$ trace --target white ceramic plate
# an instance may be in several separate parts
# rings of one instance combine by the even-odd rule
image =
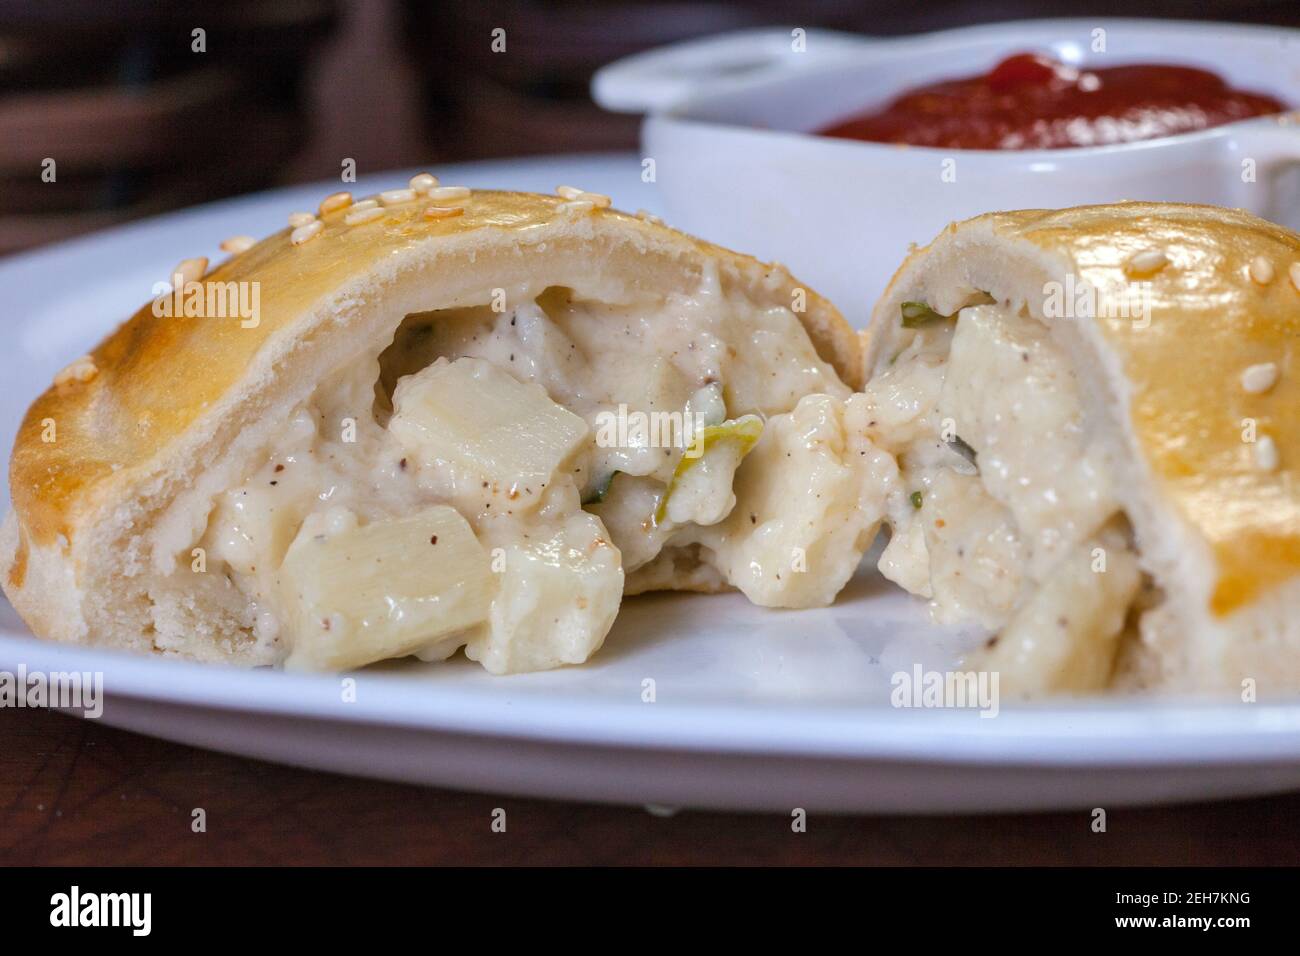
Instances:
[[[355,700],[346,701],[342,678],[227,669],[48,644],[33,639],[8,605],[0,602],[0,671],[102,671],[107,698],[102,719],[109,724],[195,745],[305,766],[404,781],[542,796],[674,806],[903,812],[1089,807],[1264,793],[1300,787],[1300,702],[1245,705],[1119,700],[1013,708],[986,720],[975,711],[891,708],[890,676],[900,670],[945,668],[954,656],[954,638],[927,625],[925,610],[865,570],[831,609],[781,613],[754,608],[739,596],[660,596],[629,600],[605,647],[587,667],[494,679],[463,659],[440,665],[401,662],[355,673]],[[230,234],[271,232],[296,208],[310,208],[328,186],[274,192],[191,210],[0,262],[7,346],[0,359],[0,442],[7,451],[24,407],[66,360],[79,354],[148,297],[152,287],[180,257],[216,253],[216,242]],[[623,208],[657,210],[653,188],[642,183],[636,156],[498,162],[438,171],[446,182],[548,191],[561,182],[606,192]],[[407,177],[395,175],[358,183],[361,192],[391,187]]]

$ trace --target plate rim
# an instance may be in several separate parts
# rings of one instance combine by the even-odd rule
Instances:
[[[298,717],[314,721],[376,725],[441,734],[475,735],[572,745],[777,756],[1039,767],[1226,766],[1270,762],[1300,764],[1300,702],[1234,704],[1190,698],[1082,698],[1068,703],[1004,704],[994,720],[984,720],[975,710],[895,708],[874,704],[857,707],[785,702],[750,704],[690,701],[650,705],[543,690],[514,694],[510,675],[470,688],[386,670],[317,675],[217,664],[49,642],[34,637],[0,634],[0,670],[102,672],[107,709],[115,696],[179,707]],[[342,678],[356,679],[356,701],[345,703],[339,691]],[[597,705],[602,721],[591,722],[592,703]]]

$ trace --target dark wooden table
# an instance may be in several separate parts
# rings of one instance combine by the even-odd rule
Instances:
[[[1300,795],[1179,807],[1110,811],[1106,834],[1091,833],[1087,813],[928,818],[811,816],[805,834],[792,833],[788,816],[685,811],[666,819],[641,810],[425,789],[292,769],[167,743],[47,711],[0,709],[0,864],[703,864],[1184,864],[1276,865],[1300,863]],[[493,834],[490,821],[495,807],[507,809],[507,832]],[[193,809],[206,810],[207,833],[191,832]]]

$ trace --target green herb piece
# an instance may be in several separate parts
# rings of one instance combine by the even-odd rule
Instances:
[[[660,499],[654,515],[655,524],[662,522],[666,516],[668,500],[680,483],[680,479],[706,455],[713,446],[726,442],[734,443],[739,451],[739,457],[743,458],[757,442],[763,430],[763,420],[751,414],[716,425],[706,426],[695,436],[695,442],[698,446],[698,455],[683,454],[676,467],[669,485]],[[694,444],[687,452],[694,450]]]
[[[601,482],[597,486],[591,493],[580,501],[582,505],[601,503],[609,492],[615,477],[621,472],[614,470]]]

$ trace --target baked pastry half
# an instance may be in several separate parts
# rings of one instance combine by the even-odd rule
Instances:
[[[357,203],[340,193],[310,215],[203,274],[206,262],[184,266],[175,284],[64,373],[31,407],[16,442],[10,470],[13,508],[0,533],[4,590],[40,637],[220,661],[326,669],[409,655],[443,659],[461,647],[492,672],[527,671],[583,661],[602,644],[625,590],[738,588],[760,604],[793,607],[828,603],[849,577],[877,528],[894,463],[862,437],[858,339],[833,307],[784,271],[608,208],[608,198],[565,188],[555,197],[444,187],[422,175],[410,187]]]
[[[904,263],[873,312],[866,357],[875,441],[896,455],[903,479],[890,504],[891,540],[879,564],[885,575],[931,603],[938,619],[973,628],[988,639],[971,666],[1001,672],[1003,690],[1032,694],[1126,686],[1239,690],[1246,694],[1300,686],[1300,236],[1242,212],[1191,205],[1127,203],[1117,205],[990,214],[954,225]]]

